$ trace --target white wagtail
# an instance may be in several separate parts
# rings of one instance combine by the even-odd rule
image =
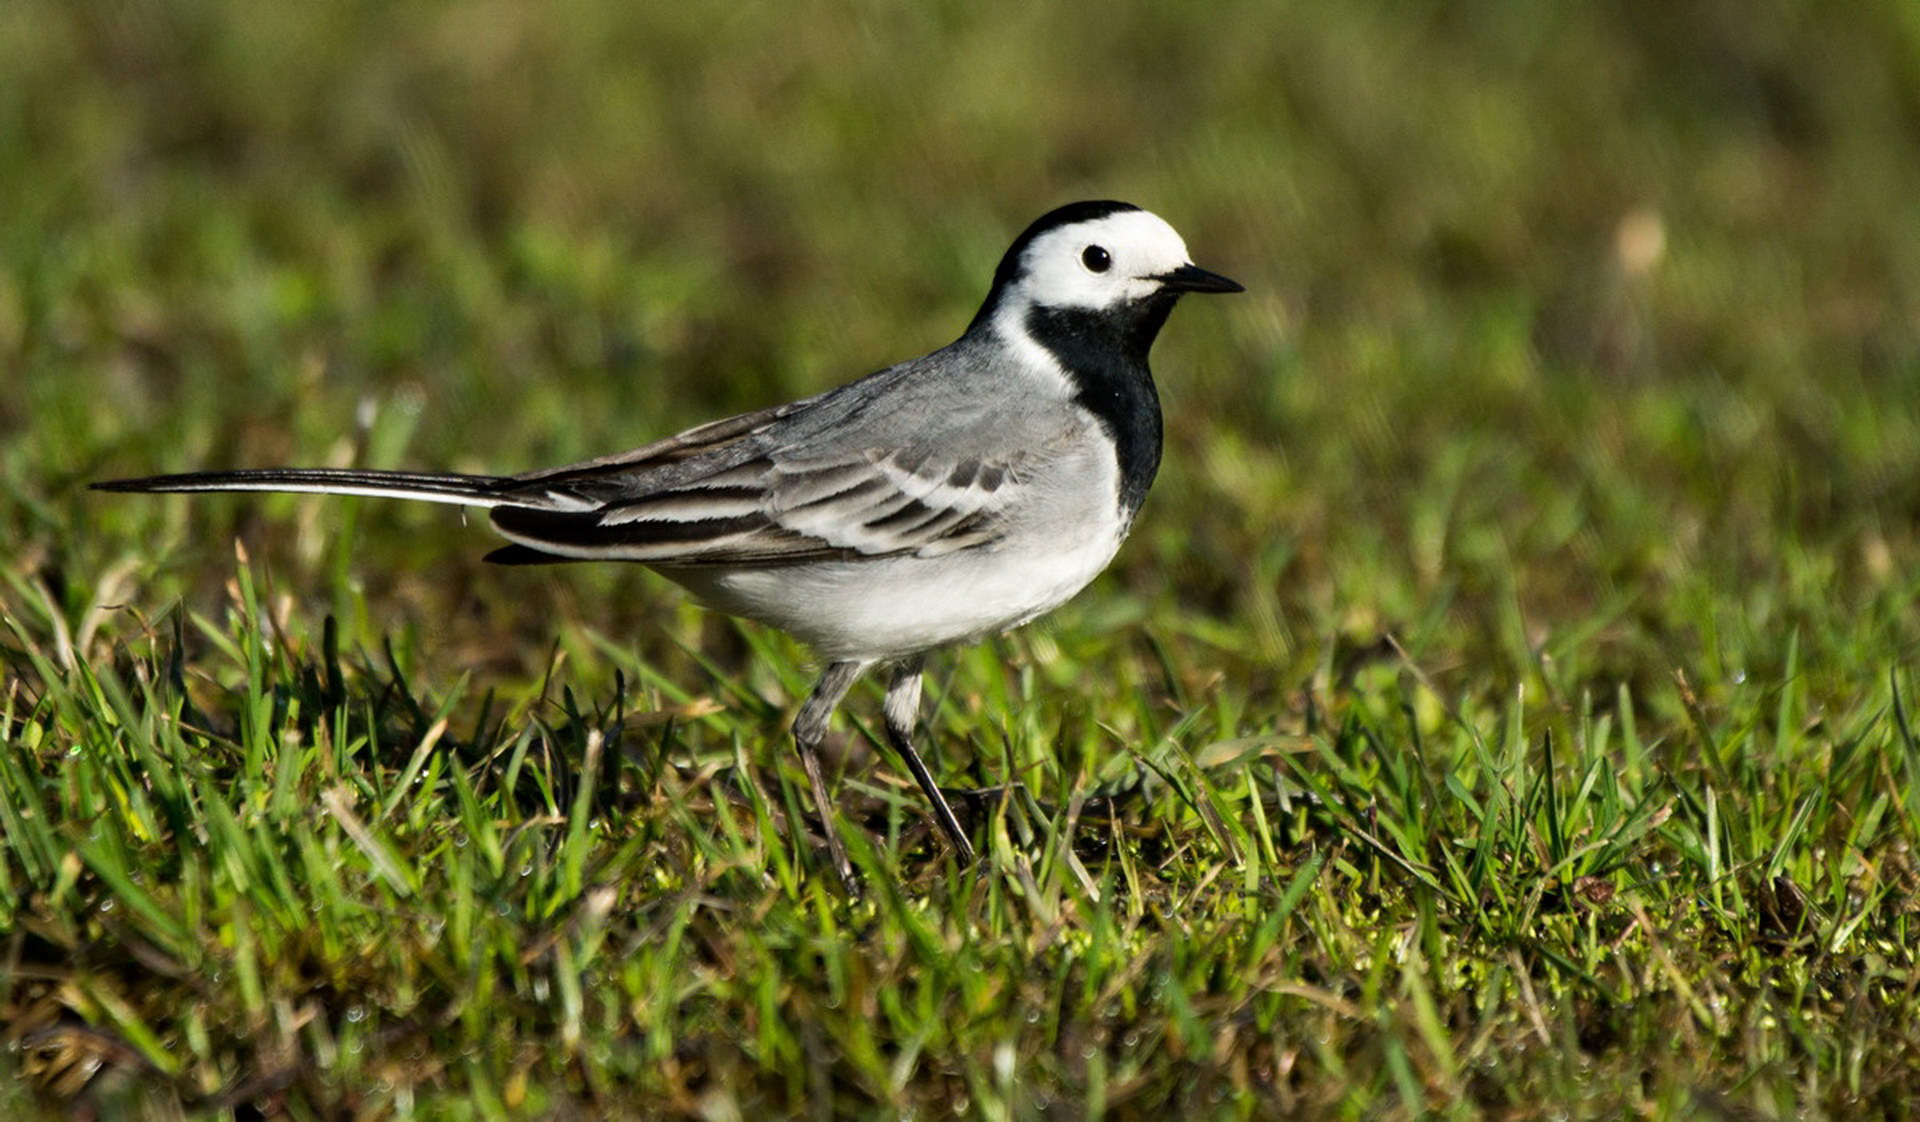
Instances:
[[[493,526],[512,543],[486,558],[507,565],[599,558],[640,562],[681,584],[714,608],[787,631],[828,661],[792,726],[837,874],[852,887],[852,869],[832,824],[817,748],[835,708],[863,670],[884,662],[892,668],[883,709],[887,739],[911,769],[960,860],[971,863],[975,851],[912,743],[926,653],[1012,629],[1064,603],[1106,567],[1133,523],[1161,459],[1162,419],[1147,355],[1181,293],[1239,293],[1241,285],[1191,264],[1184,241],[1165,220],[1126,203],[1087,200],[1039,217],[1008,248],[981,308],[958,341],[805,400],[704,424],[625,453],[511,477],[338,469],[270,469],[180,474],[98,483],[97,489],[136,492],[259,491],[381,495],[490,508]]]

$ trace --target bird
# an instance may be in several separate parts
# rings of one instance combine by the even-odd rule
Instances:
[[[621,453],[513,476],[299,467],[213,471],[100,481],[91,487],[112,492],[295,492],[389,497],[488,508],[492,527],[509,542],[484,559],[509,566],[598,559],[637,562],[676,582],[709,607],[788,632],[824,663],[791,725],[835,874],[851,894],[858,884],[832,815],[818,751],[835,710],[861,674],[880,666],[889,673],[882,705],[886,740],[913,773],[938,827],[963,865],[976,861],[975,848],[913,743],[927,655],[1014,629],[1060,606],[1106,568],[1132,527],[1160,464],[1164,423],[1148,353],[1181,295],[1244,292],[1242,284],[1193,264],[1182,237],[1163,218],[1130,203],[1092,199],[1059,206],[1029,224],[1004,253],[976,315],[953,343],[804,399],[705,423]]]

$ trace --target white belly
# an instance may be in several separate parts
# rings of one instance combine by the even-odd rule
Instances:
[[[881,560],[818,562],[788,567],[740,570],[696,569],[660,570],[714,608],[786,631],[828,659],[883,660],[977,639],[1021,625],[1065,602],[1093,579],[1111,561],[1123,536],[1116,525],[1045,552],[1007,545],[934,558],[902,557]]]

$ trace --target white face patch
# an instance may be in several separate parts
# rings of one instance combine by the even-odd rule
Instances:
[[[1155,278],[1189,263],[1187,247],[1176,231],[1160,217],[1145,211],[1124,211],[1052,230],[1035,239],[1022,256],[1020,278],[1009,290],[1010,305],[1104,309],[1149,296],[1161,286]],[[1107,267],[1103,272],[1096,267],[1104,261]]]

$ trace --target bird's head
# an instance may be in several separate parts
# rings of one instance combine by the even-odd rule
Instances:
[[[997,267],[991,292],[973,324],[976,328],[1004,317],[1020,323],[1030,311],[1068,311],[1113,317],[1118,320],[1150,319],[1155,330],[1179,295],[1186,293],[1230,293],[1244,291],[1237,282],[1193,265],[1182,237],[1164,219],[1130,204],[1112,201],[1085,201],[1062,206],[1037,219],[1014,242]]]

